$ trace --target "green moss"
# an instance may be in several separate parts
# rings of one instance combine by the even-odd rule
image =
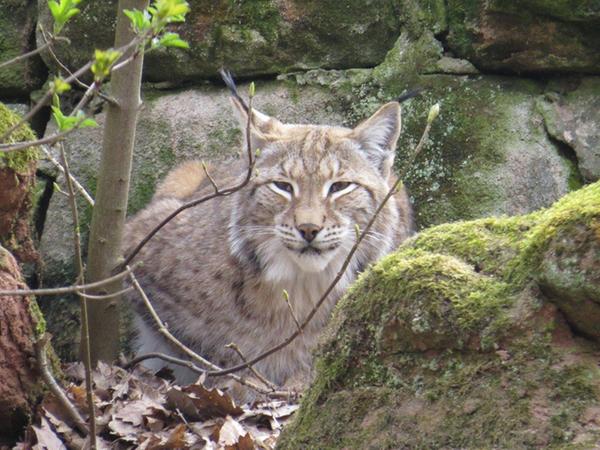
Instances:
[[[31,147],[19,151],[9,152],[0,152],[0,168],[7,167],[17,172],[24,172],[28,170],[32,161],[38,160],[39,154],[37,147]],[[17,114],[8,109],[4,104],[0,103],[0,134],[2,134],[12,126],[19,122],[20,118]],[[18,142],[35,140],[36,136],[26,123],[12,133],[9,142]]]
[[[541,261],[549,243],[575,223],[594,234],[600,226],[600,181],[565,197],[551,208],[520,217],[485,219],[439,226],[423,232],[363,274],[338,305],[317,363],[317,376],[294,422],[287,428],[278,444],[280,448],[451,448],[558,448],[584,436],[580,415],[600,401],[600,371],[588,345],[555,346],[555,339],[567,333],[565,325],[540,293],[536,283]],[[372,407],[357,410],[353,417],[336,420],[340,401],[347,402],[357,393],[368,391],[373,399]],[[598,437],[597,431],[586,429],[589,435]]]
[[[539,267],[545,252],[552,240],[561,230],[577,224],[582,224],[590,228],[597,221],[600,214],[600,183],[596,182],[581,189],[572,194],[566,196],[558,202],[551,208],[532,214],[529,218],[535,219],[536,223],[529,232],[524,235],[520,245],[523,250],[518,257],[508,264],[507,268],[510,272],[511,279],[518,282],[531,275],[531,271]]]
[[[43,336],[46,331],[46,322],[44,317],[36,301],[32,299],[29,303],[29,308],[30,314],[34,322],[35,328],[35,338],[39,338],[39,337]]]
[[[524,135],[528,140],[533,136],[544,138],[544,131],[542,126],[528,127],[529,114],[534,112],[534,99],[541,87],[533,82],[509,80],[505,78],[491,78],[468,80],[442,76],[422,77],[422,81],[429,90],[419,98],[406,103],[403,107],[403,131],[399,141],[396,164],[401,171],[406,170],[403,166],[410,157],[425,126],[424,121],[430,107],[437,102],[441,102],[441,113],[432,128],[429,141],[423,152],[408,169],[405,179],[413,200],[418,226],[423,227],[463,219],[482,217],[498,211],[507,199],[508,187],[499,182],[489,182],[499,177],[507,178],[508,174],[500,175],[512,147],[522,147]]]

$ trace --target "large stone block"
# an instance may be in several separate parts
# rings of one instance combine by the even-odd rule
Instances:
[[[477,1],[451,0],[447,2],[448,31],[447,47],[461,57],[469,60],[482,70],[506,73],[578,73],[599,74],[600,69],[600,6],[596,0],[588,0],[575,2],[550,0],[529,0],[516,2],[504,0]]]
[[[175,82],[204,78],[215,78],[220,67],[227,67],[240,77],[276,74],[294,69],[327,68],[343,68],[373,66],[379,63],[399,33],[399,24],[393,0],[355,0],[350,2],[285,0],[231,1],[190,0],[191,10],[184,23],[171,27],[190,43],[190,50],[154,51],[146,55],[144,73],[146,80]],[[68,24],[64,34],[73,40],[70,45],[59,45],[57,54],[71,68],[79,67],[89,60],[95,48],[106,48],[113,45],[117,0],[81,3],[81,13]],[[47,28],[51,25],[46,0],[38,0],[40,22]],[[52,68],[56,64],[46,55],[45,60]],[[38,32],[38,45],[42,42]]]
[[[33,2],[25,0],[0,0],[0,64],[35,48],[34,37],[36,22],[36,8]],[[29,91],[39,87],[43,82],[46,70],[39,56],[36,56],[0,69],[0,96],[5,98],[26,97]]]

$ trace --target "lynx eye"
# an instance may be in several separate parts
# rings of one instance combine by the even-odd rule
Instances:
[[[324,192],[324,196],[327,196],[334,200],[339,197],[348,193],[354,190],[358,186],[356,183],[344,181],[338,181],[330,184],[329,187],[325,186],[326,191]]]
[[[293,193],[293,186],[289,183],[280,181],[276,181],[272,183],[274,184],[276,188],[291,194]]]
[[[292,196],[294,193],[294,188],[292,184],[288,182],[280,181],[272,181],[268,186],[276,193],[281,195],[291,201]]]
[[[336,182],[332,184],[331,185],[329,189],[329,194],[332,194],[346,189],[352,185],[354,183],[348,182]]]

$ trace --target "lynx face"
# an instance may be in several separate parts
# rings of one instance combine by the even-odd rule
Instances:
[[[293,125],[285,124],[255,112],[255,128],[252,135],[254,147],[262,150],[257,162],[258,173],[232,216],[230,228],[234,253],[255,259],[262,270],[272,279],[290,279],[300,272],[313,273],[325,271],[336,261],[334,270],[339,267],[356,240],[356,226],[363,230],[391,185],[390,173],[400,125],[399,104],[391,103],[382,108],[372,117],[354,130],[340,127]],[[365,242],[365,246],[379,249],[376,253],[384,254],[392,249],[394,235],[385,230],[385,221],[395,222],[398,217],[392,217],[395,210],[392,204],[379,220]]]

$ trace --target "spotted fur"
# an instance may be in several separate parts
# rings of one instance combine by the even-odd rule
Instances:
[[[139,278],[159,314],[172,332],[193,349],[217,364],[227,367],[241,362],[237,355],[225,346],[233,341],[249,359],[280,342],[294,331],[296,326],[282,294],[286,289],[297,319],[302,322],[338,272],[355,240],[355,225],[363,229],[395,180],[392,170],[395,148],[400,130],[400,105],[394,101],[385,105],[370,118],[355,128],[285,124],[258,112],[254,112],[251,136],[253,147],[261,149],[256,165],[257,170],[249,184],[236,193],[185,211],[163,228],[137,257],[145,263],[139,271]],[[387,203],[342,278],[302,335],[285,348],[257,364],[257,369],[278,385],[308,379],[311,366],[311,353],[335,303],[360,271],[392,250],[412,232],[411,210],[406,193],[402,189]],[[170,174],[159,188],[152,202],[129,222],[125,242],[132,247],[159,221],[186,201],[213,189],[199,163],[187,163]],[[139,332],[137,352],[158,351],[173,353],[162,341],[141,309],[135,320]],[[233,185],[245,177],[245,163],[241,161],[211,168],[211,175],[223,187]],[[176,374],[180,381],[191,381],[195,377],[178,368]],[[242,125],[248,120],[244,108],[234,100]],[[156,361],[151,366],[157,369],[163,363]]]

